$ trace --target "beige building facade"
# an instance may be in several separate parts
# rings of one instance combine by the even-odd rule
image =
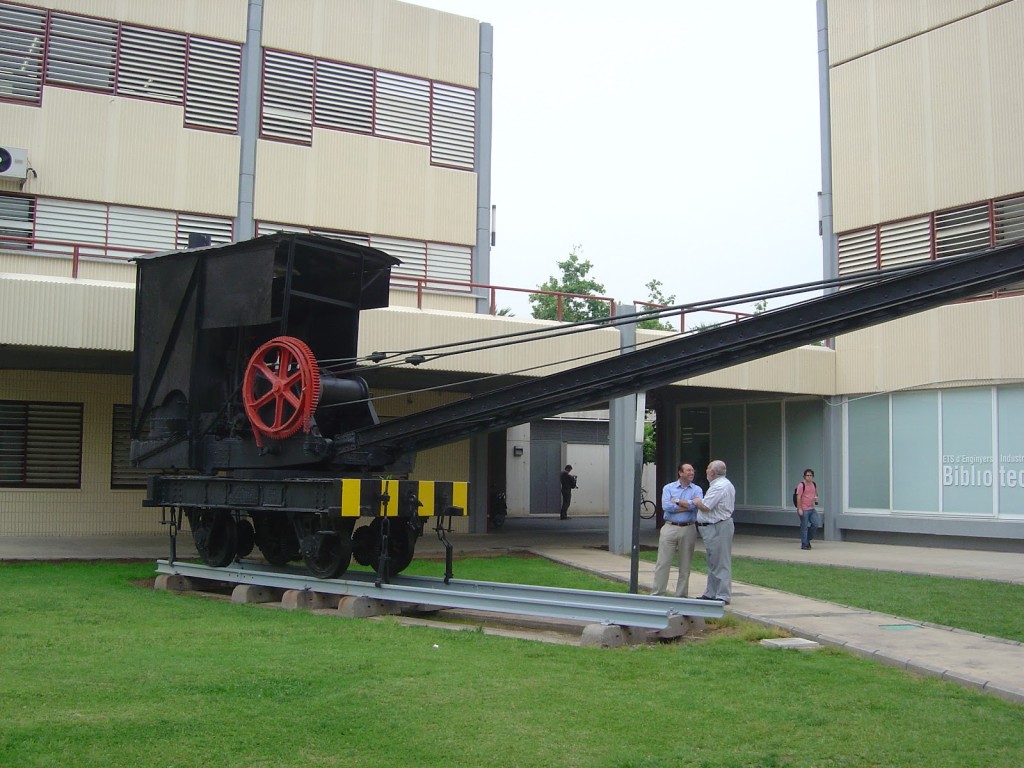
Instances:
[[[399,257],[389,308],[364,312],[359,353],[421,347],[538,328],[544,321],[488,315],[492,29],[485,23],[392,0],[186,0],[173,3],[118,3],[111,0],[0,0],[0,144],[12,158],[0,185],[0,535],[115,535],[159,532],[159,511],[142,508],[142,477],[127,464],[126,421],[131,405],[135,254],[186,247],[192,234],[220,244],[277,231],[313,232],[375,246]],[[649,392],[659,416],[659,483],[678,462],[724,457],[739,491],[738,521],[749,527],[788,531],[795,524],[788,498],[805,465],[818,469],[829,536],[921,540],[940,535],[993,546],[1018,546],[1024,531],[1024,444],[1017,445],[1014,428],[1024,416],[1024,363],[1019,332],[1024,298],[1010,291],[840,337],[832,347],[808,346]],[[951,256],[1024,237],[1024,155],[1017,134],[1023,122],[1024,0],[894,4],[877,0],[819,0],[824,138],[824,274],[842,276]],[[495,348],[368,376],[384,418],[465,397],[494,375],[504,382],[570,368],[581,355],[617,355],[620,334],[608,329],[540,344]],[[494,439],[475,438],[419,456],[417,477],[473,481],[469,530],[482,530],[488,485],[507,484],[511,514],[531,514],[531,475],[539,476],[528,429]],[[574,437],[549,433],[572,456]]]

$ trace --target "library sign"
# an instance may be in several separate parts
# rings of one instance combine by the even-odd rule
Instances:
[[[991,487],[996,484],[1003,488],[1024,487],[1024,462],[1024,454],[1011,454],[999,455],[999,467],[993,466],[993,455],[975,455],[943,454],[942,459],[942,484],[946,487]]]

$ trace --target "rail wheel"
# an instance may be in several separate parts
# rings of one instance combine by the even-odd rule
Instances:
[[[187,513],[196,548],[203,562],[214,567],[224,567],[230,564],[235,558],[238,547],[238,537],[236,523],[230,511],[218,509],[189,509]]]
[[[362,565],[372,567],[379,573],[382,549],[382,527],[388,524],[388,563],[385,577],[390,578],[402,572],[411,562],[414,555],[417,531],[405,518],[375,518],[371,523],[356,530],[352,537],[354,558]]]
[[[310,572],[318,578],[327,579],[338,577],[346,571],[352,559],[352,531],[354,520],[339,525],[333,530],[319,530],[303,538],[301,543],[304,563]]]
[[[255,529],[255,543],[266,561],[272,565],[283,566],[293,561],[299,560],[301,556],[299,545],[292,522],[282,513],[264,513],[254,512],[252,516]]]
[[[246,519],[236,520],[237,556],[241,559],[251,554],[255,544],[255,532],[251,523]]]

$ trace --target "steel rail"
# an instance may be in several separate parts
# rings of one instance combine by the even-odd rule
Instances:
[[[453,579],[446,585],[443,580],[426,577],[397,576],[389,583],[375,584],[376,574],[352,572],[343,579],[318,579],[306,573],[254,563],[237,562],[225,568],[178,561],[157,560],[157,573],[290,590],[308,591],[343,596],[357,596],[418,605],[486,611],[497,613],[626,626],[658,630],[669,628],[680,617],[721,618],[724,613],[724,603],[716,601],[487,582],[479,582]]]

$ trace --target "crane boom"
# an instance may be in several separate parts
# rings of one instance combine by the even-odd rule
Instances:
[[[390,462],[400,455],[450,443],[478,433],[490,432],[704,374],[932,308],[1024,279],[1024,244],[1014,244],[929,263],[918,269],[887,275],[866,284],[742,319],[730,324],[673,339],[534,380],[489,391],[452,403],[346,433],[335,442],[337,454],[364,455],[371,466]]]

